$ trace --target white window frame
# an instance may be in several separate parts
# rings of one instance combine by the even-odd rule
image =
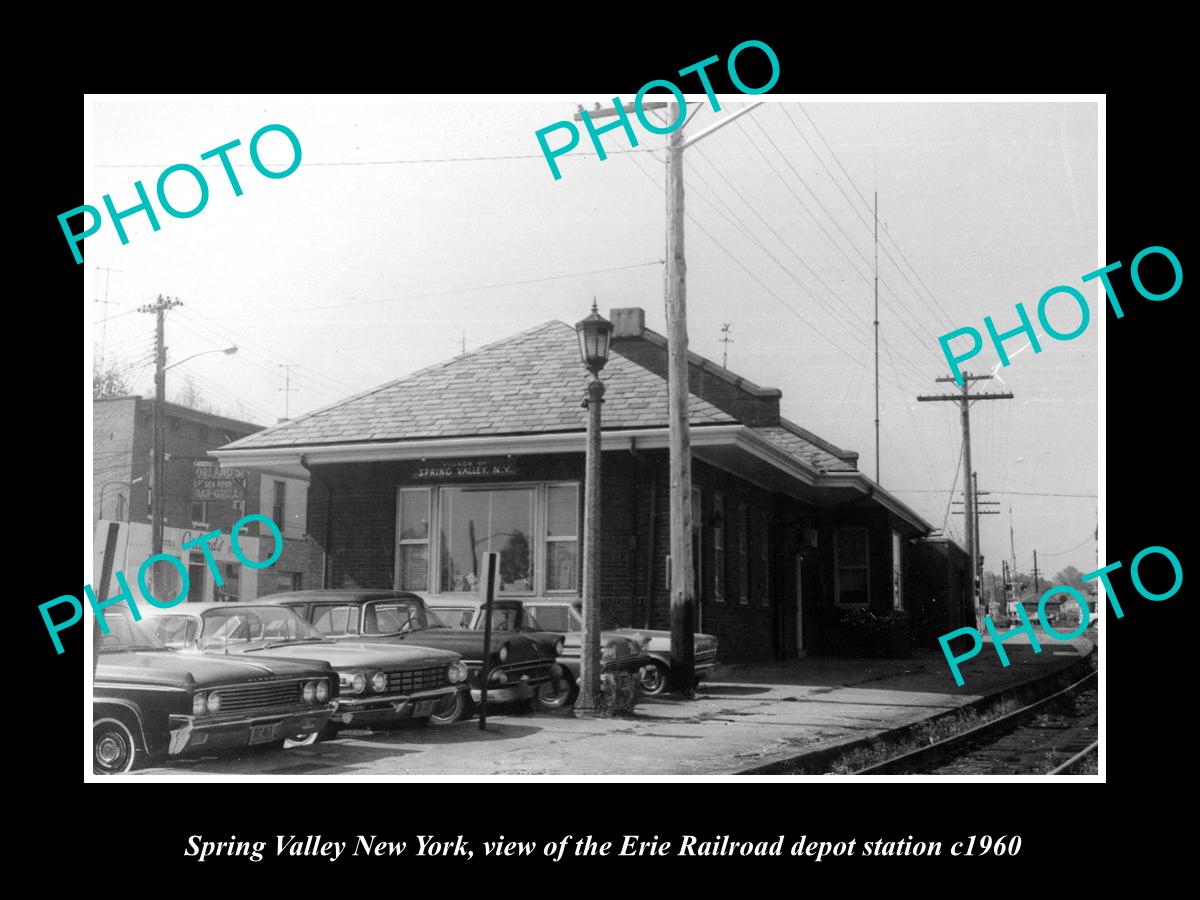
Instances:
[[[871,594],[870,547],[870,530],[864,526],[846,526],[833,529],[835,589],[835,605],[847,608],[860,608],[869,607]],[[849,603],[841,601],[841,590],[840,581],[842,566],[838,558],[839,548],[838,535],[842,532],[860,531],[864,533],[866,541],[865,546],[865,562],[862,567],[866,572],[866,600],[862,602]]]
[[[765,509],[759,513],[761,545],[760,550],[760,561],[762,565],[763,578],[762,583],[762,596],[761,605],[769,607],[771,604],[771,577],[770,552],[770,519],[769,514]]]
[[[433,487],[399,487],[396,496],[396,546],[393,584],[395,590],[409,590],[401,585],[401,556],[400,547],[426,545],[427,584],[424,589],[413,589],[432,592],[433,576],[433,553],[431,536],[434,532],[434,524],[432,512],[433,504]],[[425,539],[401,539],[402,529],[402,494],[424,492],[427,497],[426,519],[429,524]]]
[[[451,482],[432,485],[397,485],[396,504],[396,547],[393,580],[396,589],[400,590],[400,543],[428,544],[428,562],[430,569],[428,587],[420,592],[432,596],[478,596],[473,592],[441,590],[441,541],[433,538],[441,533],[442,490],[447,489],[497,490],[534,489],[533,518],[530,544],[533,557],[534,575],[533,590],[528,593],[508,593],[509,596],[581,597],[583,537],[582,509],[583,487],[581,480],[552,480],[546,481],[481,482]],[[552,487],[574,487],[576,491],[578,552],[576,556],[575,589],[546,591],[546,582],[548,511],[548,490]],[[429,530],[427,540],[400,541],[400,491],[427,491],[429,499]]]
[[[714,601],[720,603],[725,603],[725,578],[726,574],[725,543],[726,520],[725,513],[726,506],[724,494],[714,492],[713,499],[713,527],[714,558],[713,575]]]
[[[738,501],[738,519],[739,601],[740,605],[749,605],[749,556],[748,545],[750,516],[748,504]]]
[[[535,586],[541,586],[544,590],[538,592],[548,596],[579,596],[581,591],[582,540],[583,523],[581,517],[581,486],[579,482],[545,482],[539,486],[538,495],[535,504],[535,520],[540,513],[541,524],[543,564],[535,563]],[[571,542],[576,545],[574,583],[574,587],[567,589],[548,589],[547,584],[549,551],[546,545],[552,542]],[[549,535],[549,498],[551,489],[560,489],[568,487],[573,488],[575,492],[575,535],[571,537]]]
[[[691,490],[691,524],[692,548],[694,572],[694,581],[693,585],[697,603],[703,603],[704,596],[703,513],[703,490],[693,483]]]
[[[892,529],[892,551],[893,595],[893,608],[902,612],[904,608],[903,597],[903,551],[904,541],[899,531]]]

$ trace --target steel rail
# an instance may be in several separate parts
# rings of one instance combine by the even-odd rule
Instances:
[[[956,735],[922,748],[902,754],[856,771],[853,775],[910,774],[922,770],[927,770],[945,761],[959,756],[975,745],[1001,735],[1018,726],[1022,720],[1076,693],[1097,677],[1097,672],[1091,672],[1072,684],[1046,697],[1013,712]]]

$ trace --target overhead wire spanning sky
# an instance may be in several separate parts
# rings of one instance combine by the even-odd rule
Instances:
[[[532,137],[537,129],[574,113],[574,102],[492,98],[473,103],[399,98],[246,99],[97,101],[90,136],[96,168],[87,176],[86,203],[111,192],[118,209],[134,205],[136,178],[151,190],[161,170],[180,161],[198,166],[210,182],[209,204],[186,221],[163,216],[158,233],[139,214],[125,220],[131,243],[122,247],[109,225],[86,243],[85,285],[93,302],[91,341],[96,353],[105,309],[104,352],[142,394],[152,394],[153,317],[135,311],[161,293],[184,301],[167,315],[168,361],[236,343],[238,354],[202,356],[168,372],[168,393],[176,396],[186,377],[219,411],[268,425],[288,411],[294,416],[554,318],[571,323],[586,315],[595,296],[602,310],[641,305],[650,327],[663,333],[664,140],[642,132],[636,153],[619,131],[604,135],[610,158],[600,161],[585,145],[558,160],[564,177],[555,182]],[[936,337],[989,316],[1012,328],[1017,300],[1031,307],[1046,289],[1097,268],[1097,109],[1090,103],[796,103],[763,96],[769,102],[685,151],[689,338],[692,350],[720,362],[722,323],[730,322],[729,368],[757,383],[781,388],[783,415],[860,455],[861,470],[874,476],[874,291],[873,194],[879,192],[881,481],[931,522],[962,538],[962,516],[945,516],[961,442],[956,405],[916,403],[915,396],[953,389],[932,379],[948,373]],[[1020,353],[988,386],[1017,396],[972,407],[974,465],[1002,514],[980,520],[988,569],[1009,557],[1010,504],[1020,565],[1038,548],[1047,565],[1090,567],[1095,544],[1066,549],[1095,529],[1097,343],[1094,323],[1079,339]],[[262,179],[250,165],[244,147],[257,128],[275,122],[289,126],[301,140],[304,162],[285,180]],[[201,163],[199,154],[236,138],[244,145],[233,156],[245,194],[234,198],[219,164]],[[689,135],[742,106],[744,98],[722,98],[722,113],[712,113],[698,96]],[[287,158],[287,142],[261,144],[265,161]],[[186,179],[175,179],[176,205],[189,208]],[[969,369],[988,372],[997,361],[989,349]]]

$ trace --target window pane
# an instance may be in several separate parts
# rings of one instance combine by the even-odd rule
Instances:
[[[533,530],[533,489],[497,490],[477,490],[449,488],[442,490],[442,579],[440,589],[444,591],[475,591],[478,585],[481,555],[486,552],[500,552],[500,591],[531,593],[534,584],[533,555],[529,538]]]
[[[847,570],[843,569],[839,573],[838,579],[839,591],[839,602],[844,604],[867,603],[867,569],[855,569]]]
[[[578,554],[578,543],[574,541],[552,541],[547,543],[546,578],[546,589],[551,591],[564,590],[574,590],[576,586],[576,578]]]
[[[313,619],[313,625],[321,632],[328,635],[347,635],[350,611],[348,607],[320,607],[315,612]]]
[[[401,517],[400,540],[422,540],[428,538],[429,528],[429,490],[401,490],[400,495]]]
[[[837,531],[837,561],[839,566],[867,566],[867,533],[863,528]]]
[[[441,491],[441,591],[475,591],[478,585],[478,558],[473,548],[478,547],[480,552],[487,551],[489,496],[486,492],[464,492],[460,489],[447,488]]]
[[[573,537],[578,535],[578,492],[576,486],[552,486],[547,488],[547,535],[553,537]]]
[[[529,605],[525,608],[534,612],[541,628],[546,631],[563,633],[572,630],[569,614],[569,608],[564,606],[539,606]]]
[[[424,544],[400,545],[400,590],[428,590],[428,545]]]

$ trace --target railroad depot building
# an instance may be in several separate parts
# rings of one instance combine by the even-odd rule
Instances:
[[[400,588],[428,594],[476,592],[480,553],[500,552],[501,590],[511,595],[578,597],[580,590],[586,411],[581,405],[587,379],[573,326],[553,321],[214,450],[222,465],[309,477],[306,530],[321,548],[324,587]],[[947,621],[972,621],[965,589],[956,596],[951,577],[926,578],[914,597],[909,572],[912,544],[931,532],[931,525],[856,469],[857,457],[779,416],[781,391],[758,386],[699,356],[689,353],[694,536],[699,629],[719,637],[723,662],[795,658],[809,652],[843,652],[846,621],[874,621],[893,650],[908,652],[912,604],[935,602],[952,611]],[[613,309],[612,353],[601,375],[607,387],[603,409],[600,591],[603,608],[636,627],[668,628],[667,556],[669,543],[667,340],[645,327],[641,308]]]

